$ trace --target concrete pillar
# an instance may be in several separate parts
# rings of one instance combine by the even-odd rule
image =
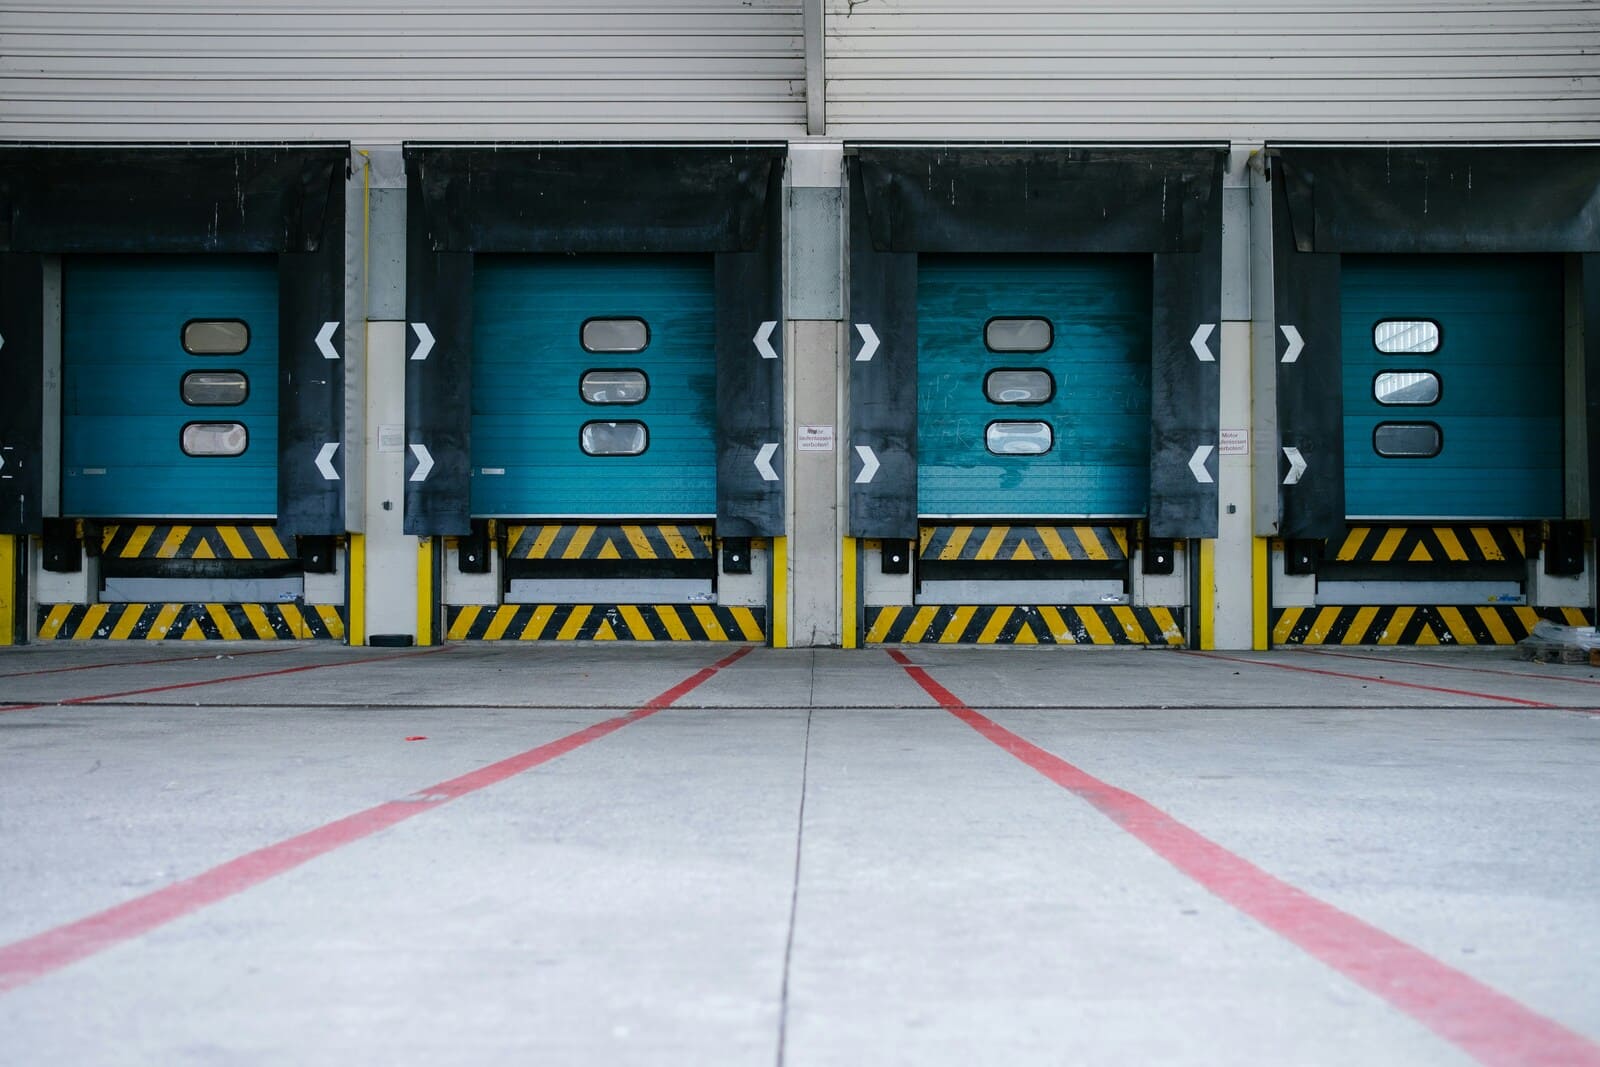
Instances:
[[[843,243],[843,154],[841,142],[807,141],[790,143],[785,205],[786,433],[791,478],[786,509],[788,535],[789,643],[793,647],[834,646],[841,643],[841,545],[844,492],[840,445],[842,417],[844,270]]]
[[[362,473],[363,492],[351,496],[351,643],[408,637],[426,644],[434,635],[423,632],[418,604],[419,540],[403,533],[405,460],[405,359],[406,191],[402,150],[389,147],[358,150],[354,181],[363,199],[363,211],[351,213],[362,232],[353,243],[360,251],[355,299],[364,325],[359,354],[349,365],[347,440],[351,442],[351,468]],[[352,321],[358,319],[354,309],[346,307]]]

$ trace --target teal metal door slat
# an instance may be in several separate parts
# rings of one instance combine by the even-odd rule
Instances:
[[[1134,517],[1148,513],[1151,397],[1151,276],[1147,256],[942,256],[920,256],[918,282],[918,508],[923,517]],[[1043,405],[994,404],[985,396],[984,375],[995,368],[1044,368],[1054,377],[1054,397]],[[1042,353],[992,352],[985,345],[985,323],[996,317],[1045,317],[1053,323],[1053,344]],[[986,446],[986,427],[994,421],[1047,421],[1053,434],[1053,447],[1044,455],[993,455]]]
[[[715,311],[711,256],[479,256],[475,267],[472,406],[472,513],[484,517],[706,517],[716,513],[715,416]],[[648,449],[637,456],[590,456],[579,446],[582,426],[595,421],[639,421],[648,428]],[[638,318],[648,323],[649,340],[642,352],[589,353],[579,341],[584,322],[596,318]],[[648,381],[648,396],[637,404],[592,404],[582,398],[579,385],[586,370],[642,370]]]
[[[67,257],[63,263],[63,405],[62,504],[64,514],[83,517],[273,517],[277,502],[278,402],[278,273],[273,256],[122,256]],[[239,371],[248,377],[249,393],[243,405],[193,406],[184,402],[180,386],[187,371]],[[191,422],[239,422],[248,428],[248,447],[242,455],[226,457],[186,456],[181,445],[182,427]],[[236,355],[197,355],[184,351],[183,330],[188,321],[243,320],[249,327],[248,348]]]
[[[1526,256],[1351,256],[1343,257],[1341,314],[1347,515],[1352,518],[1509,519],[1560,518],[1563,513],[1563,275],[1559,258]],[[1442,450],[1433,458],[1387,458],[1376,453],[1373,436],[1380,423],[1435,423],[1442,434]],[[1442,391],[1431,405],[1383,405],[1374,396],[1374,378],[1382,371],[1428,371],[1438,376]],[[1440,325],[1439,347],[1432,353],[1382,353],[1374,346],[1373,329],[1381,320],[1432,320]]]

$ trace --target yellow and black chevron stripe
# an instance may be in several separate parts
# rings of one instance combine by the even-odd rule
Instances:
[[[270,525],[108,525],[103,528],[102,553],[105,557],[127,560],[286,560],[293,558]]]
[[[1499,525],[1490,526],[1366,525],[1350,527],[1344,539],[1336,544],[1330,543],[1325,558],[1339,562],[1362,563],[1448,563],[1521,562],[1526,559],[1525,531],[1521,526]]]
[[[1128,529],[1120,526],[1062,525],[951,525],[922,527],[920,531],[920,558],[924,560],[951,561],[1125,561],[1128,557]]]
[[[447,606],[447,639],[454,641],[477,640],[578,641],[601,640],[644,641],[726,641],[763,643],[766,639],[767,608],[723,605],[614,604],[526,604],[499,606]]]
[[[342,607],[327,605],[300,605],[285,603],[118,603],[86,605],[78,604],[39,605],[37,636],[43,640],[343,640],[346,633]]]
[[[1527,637],[1540,619],[1573,626],[1593,625],[1594,611],[1573,607],[1542,608],[1489,605],[1461,606],[1345,606],[1277,608],[1272,615],[1272,640],[1275,645],[1511,645]]]
[[[713,527],[707,525],[637,524],[611,525],[550,525],[511,525],[507,531],[507,558],[513,560],[712,560]]]
[[[875,644],[921,643],[982,644],[1182,645],[1185,640],[1182,608],[1091,605],[1072,606],[942,605],[934,606],[868,606],[866,610],[867,642]]]

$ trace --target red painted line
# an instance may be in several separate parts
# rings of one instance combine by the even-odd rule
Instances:
[[[1304,648],[1299,651],[1316,655],[1366,661],[1401,666],[1439,670],[1489,674],[1529,680],[1560,682],[1600,687],[1600,679],[1572,677],[1557,673],[1542,673],[1456,665],[1412,660],[1399,657],[1386,657],[1334,651],[1318,647],[1314,648]]]
[[[1528,707],[1562,709],[1566,706],[1526,699],[1459,689],[1414,683],[1378,677],[1236,657],[1214,652],[1185,651],[1186,655],[1263,667],[1373,683],[1397,687],[1515,704]]]
[[[1377,928],[1285,882],[1207,838],[1136,795],[1102,781],[974,711],[898,651],[888,653],[939,704],[984,737],[1048,779],[1077,795],[1207,890],[1396,1007],[1485,1064],[1528,1067],[1600,1067],[1600,1045]]]
[[[0,994],[9,991],[249,889],[340,848],[369,837],[448,802],[477,791],[555,759],[663,709],[751,651],[748,645],[703,669],[628,714],[605,721],[450,780],[422,789],[402,800],[386,802],[249,853],[193,876],[119,905],[0,948]]]
[[[277,676],[420,656],[446,651],[452,646],[440,646],[426,650],[340,661],[332,663],[314,664],[253,673],[164,685],[133,690],[25,704],[0,706],[0,714],[50,707],[73,706],[133,696],[139,696],[198,687]]]
[[[209,654],[205,655],[162,658],[143,660],[107,662],[18,672],[0,673],[0,678],[11,678],[43,675],[120,667],[155,665],[213,659],[223,657]],[[234,658],[291,651],[293,646],[228,653],[222,654],[228,658]]]

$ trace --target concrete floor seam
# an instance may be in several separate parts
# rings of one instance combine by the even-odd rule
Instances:
[[[803,744],[800,795],[796,823],[796,838],[792,885],[783,962],[783,974],[780,998],[776,1061],[777,1067],[785,1067],[787,1052],[789,1008],[794,948],[802,870],[807,789],[809,780],[810,746],[814,709],[807,708],[805,739]]]

